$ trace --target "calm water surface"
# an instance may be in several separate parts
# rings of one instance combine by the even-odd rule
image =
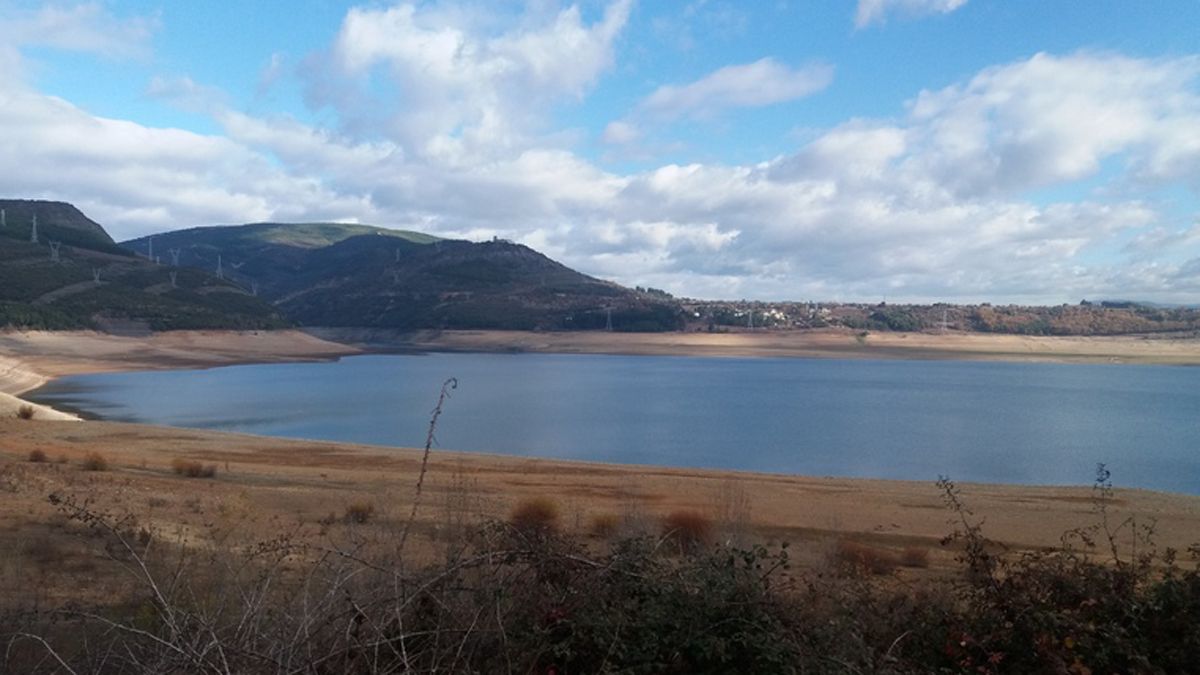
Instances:
[[[423,445],[430,411],[442,381],[454,375],[461,384],[447,405],[437,435],[438,447],[556,458],[818,475],[934,480],[941,473],[962,481],[1064,484],[1090,483],[1097,461],[1109,464],[1116,485],[1200,494],[1200,368],[1146,366],[783,359],[711,359],[676,357],[524,354],[364,355],[330,363],[235,366],[208,370],[105,374],[63,378],[36,392],[39,402],[69,406],[109,419],[325,440],[408,446]]]

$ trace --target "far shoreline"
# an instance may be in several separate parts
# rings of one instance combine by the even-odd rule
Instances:
[[[367,329],[311,328],[305,332],[322,339],[356,347],[364,353],[418,353],[422,352],[603,354],[641,356],[682,356],[704,358],[739,357],[899,360],[947,360],[1200,366],[1200,337],[1171,335],[1091,336],[1031,336],[973,333],[866,333],[844,329],[637,333],[605,332],[552,332],[473,330],[438,331],[426,330],[405,332]]]
[[[970,333],[865,333],[843,329],[641,333],[500,331],[496,330],[416,331],[334,328],[309,328],[301,330],[265,331],[171,331],[130,337],[89,331],[0,331],[0,415],[13,415],[25,401],[19,397],[65,375],[172,369],[203,369],[231,365],[332,360],[351,355],[401,353],[517,353],[602,354],[640,356],[680,356],[700,358],[775,358],[979,361],[1200,366],[1200,338],[1174,336],[1052,337]],[[34,404],[44,417],[62,419],[76,416]]]

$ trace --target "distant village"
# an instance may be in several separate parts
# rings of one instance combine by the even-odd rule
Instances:
[[[766,302],[762,301],[716,301],[681,298],[677,300],[685,315],[686,330],[721,332],[825,328],[838,327],[862,331],[967,332],[987,332],[1035,335],[1126,335],[1131,334],[1200,333],[1200,307],[1167,306],[1121,301],[1082,301],[1078,304],[1052,306],[930,304],[848,303],[805,301]],[[670,299],[670,294],[657,289],[638,287],[639,292]]]

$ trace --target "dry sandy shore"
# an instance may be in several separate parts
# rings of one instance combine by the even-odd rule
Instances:
[[[342,513],[350,502],[368,500],[378,508],[380,528],[406,515],[420,454],[413,450],[309,442],[103,422],[65,423],[37,414],[34,420],[21,420],[0,411],[0,470],[20,497],[0,500],[0,538],[37,536],[48,492],[77,490],[143,515],[164,528],[176,526],[198,513],[253,514],[257,522],[312,524]],[[883,546],[927,545],[943,563],[952,556],[936,544],[951,529],[938,490],[930,483],[801,477],[578,463],[437,452],[420,520],[432,532],[461,513],[502,518],[517,499],[549,495],[561,505],[565,520],[585,530],[590,518],[608,514],[651,523],[662,514],[682,508],[704,511],[719,522],[736,521],[762,539],[815,542],[814,552],[838,536],[865,539]],[[1059,339],[987,336],[870,335],[862,342],[851,333],[809,333],[617,335],[474,332],[421,333],[387,339],[387,346],[423,349],[602,353],[891,358],[950,358],[1200,364],[1200,341],[1180,339]],[[21,393],[59,374],[331,358],[362,351],[292,331],[273,333],[170,333],[134,338],[87,333],[0,333],[0,392]],[[1056,546],[1065,530],[1096,523],[1088,488],[964,485],[964,498],[986,522],[985,534],[1018,548]],[[1200,540],[1200,497],[1118,489],[1109,522],[1120,523],[1127,517],[1157,522],[1157,543],[1182,549]],[[171,472],[172,459],[191,459],[218,466],[217,479],[185,479]],[[94,451],[110,461],[109,472],[84,472],[78,462]],[[38,449],[52,461],[38,465],[25,460]],[[381,336],[358,335],[378,348]]]
[[[0,419],[0,470],[17,489],[0,501],[0,547],[6,537],[30,536],[45,525],[48,493],[81,495],[110,513],[134,513],[141,523],[167,532],[215,520],[244,529],[243,536],[264,538],[340,519],[349,504],[367,502],[376,509],[373,527],[393,528],[407,518],[421,457],[419,450],[288,440],[243,435],[103,422],[66,423]],[[886,548],[925,547],[943,568],[954,556],[938,543],[952,528],[951,517],[934,482],[838,479],[554,461],[434,450],[417,521],[432,540],[451,523],[505,517],[516,500],[547,496],[559,504],[563,527],[586,533],[594,517],[608,515],[657,531],[660,516],[678,509],[698,510],[719,524],[734,525],[763,542],[789,541],[816,563],[837,538],[850,538]],[[1090,488],[962,484],[962,498],[984,524],[984,534],[1019,550],[1057,546],[1064,531],[1097,523]],[[1132,516],[1142,523],[1157,522],[1156,543],[1183,549],[1200,539],[1200,497],[1118,489],[1110,506],[1110,521],[1115,525]],[[173,459],[195,460],[216,467],[215,479],[184,478],[172,472]],[[84,471],[80,463],[88,453],[100,453],[108,462],[108,471]],[[1130,527],[1121,528],[1118,541],[1125,552],[1133,543]],[[26,461],[30,452],[39,450],[47,456],[45,464]]]
[[[871,333],[862,338],[854,331],[832,330],[711,333],[616,333],[598,332],[552,333],[493,331],[422,331],[400,334],[366,331],[340,330],[316,331],[318,335],[370,348],[399,347],[403,348],[454,351],[489,351],[701,356],[706,357],[773,357],[895,359],[941,359],[1105,363],[1200,365],[1200,337],[1050,337],[980,334]]]
[[[42,385],[51,378],[72,374],[216,366],[243,363],[294,361],[328,359],[358,353],[358,349],[322,340],[300,331],[178,331],[136,336],[122,336],[86,331],[63,332],[0,332],[0,392],[19,394]]]

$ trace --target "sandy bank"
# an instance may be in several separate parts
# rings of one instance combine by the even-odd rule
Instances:
[[[42,507],[50,491],[84,490],[89,497],[134,511],[166,528],[199,510],[254,514],[254,521],[267,528],[289,527],[288,523],[313,523],[339,515],[353,502],[373,502],[381,526],[407,518],[420,458],[418,450],[294,440],[105,422],[61,423],[0,419],[0,467],[20,468],[23,489],[0,501],[0,522],[17,522]],[[676,509],[698,510],[718,522],[733,522],[763,540],[813,543],[813,556],[834,538],[848,536],[886,546],[926,546],[948,565],[952,555],[937,543],[952,527],[935,483],[809,477],[569,462],[435,450],[418,519],[432,532],[457,517],[503,518],[518,499],[546,495],[560,505],[564,527],[585,529],[594,516],[611,515],[637,520],[656,530],[659,517]],[[1057,546],[1064,531],[1096,523],[1090,488],[962,484],[963,499],[985,523],[986,535],[1018,549]],[[1130,516],[1157,523],[1155,542],[1183,550],[1200,539],[1200,497],[1117,489],[1108,518],[1115,524]],[[171,472],[173,459],[196,460],[217,467],[216,479],[186,479]],[[103,454],[110,466],[106,472],[82,472],[78,461],[91,452]],[[50,462],[36,465],[24,460],[33,450],[41,450]],[[1119,544],[1132,543],[1125,528]],[[255,532],[269,538],[274,530]]]
[[[137,336],[122,336],[86,331],[56,332],[12,332],[0,332],[0,417],[14,417],[22,406],[32,406],[36,420],[76,420],[76,416],[22,400],[18,395],[41,386],[54,377],[72,374],[140,370],[208,367],[241,363],[295,361],[335,358],[360,352],[357,348],[328,342],[299,331],[179,331]]]
[[[137,336],[122,336],[86,331],[64,332],[0,332],[0,392],[17,395],[42,385],[49,379],[65,375],[85,373],[209,367],[242,363],[321,360],[359,353],[358,348],[329,342],[300,331],[176,331]]]
[[[704,357],[773,357],[899,359],[939,359],[1200,365],[1200,339],[1193,337],[1044,337],[966,333],[936,334],[914,333],[872,333],[864,337],[853,331],[839,330],[735,332],[727,333],[619,333],[597,332],[553,333],[509,331],[420,331],[404,333],[350,329],[312,329],[313,335],[370,349],[410,349],[438,351],[485,351],[699,356]]]

